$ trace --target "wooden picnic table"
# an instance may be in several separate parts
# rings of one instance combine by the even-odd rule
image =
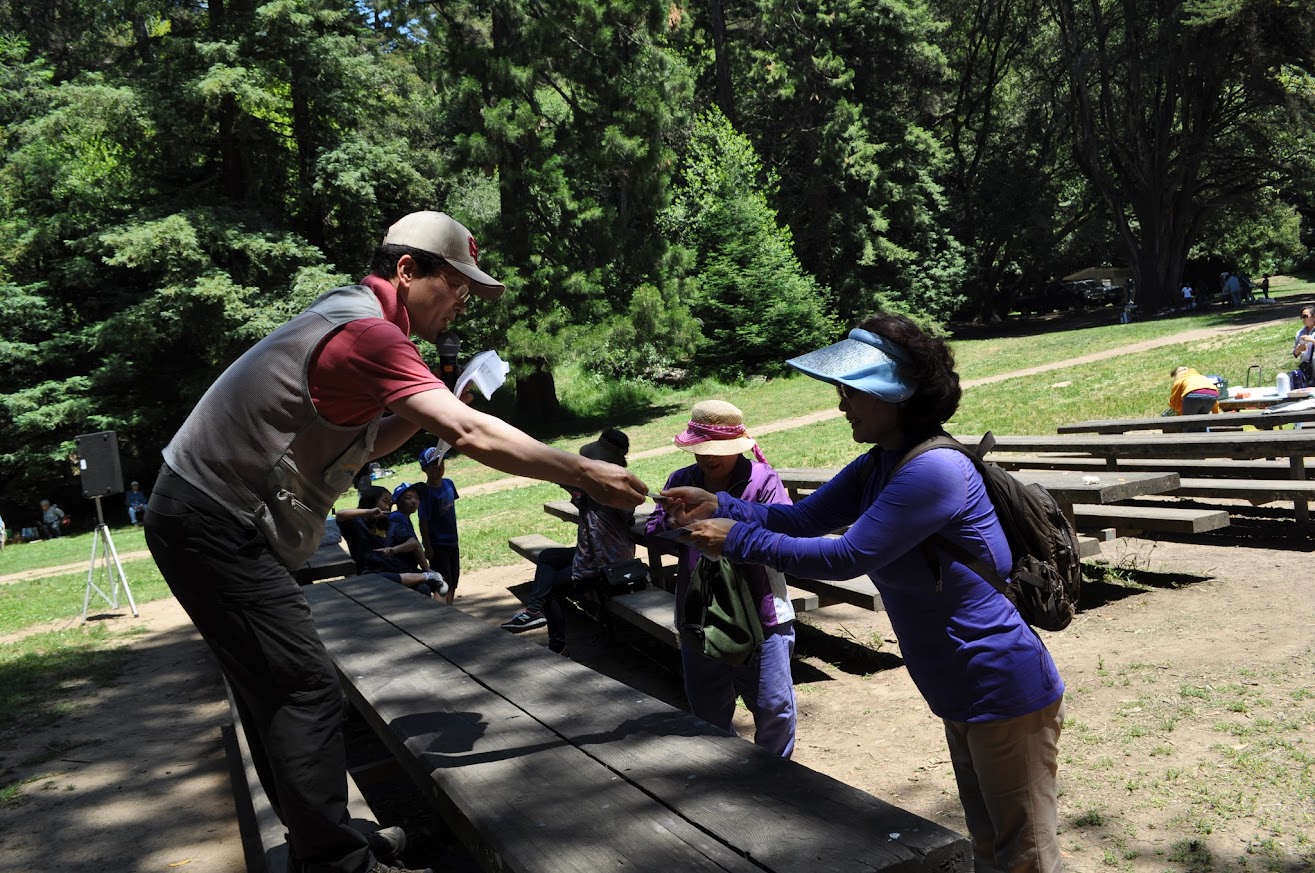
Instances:
[[[1103,471],[1097,475],[1082,472],[1050,470],[1015,470],[1014,475],[1026,484],[1038,484],[1052,494],[1057,502],[1067,509],[1078,503],[1108,504],[1143,496],[1161,494],[1171,491],[1179,485],[1179,475],[1171,472],[1131,472],[1109,475]],[[785,468],[777,471],[792,496],[807,490],[815,490],[837,473],[836,469]]]
[[[782,759],[643,693],[466,614],[371,575],[310,586],[306,591],[319,633],[342,678],[349,698],[484,869],[516,873],[625,869],[634,873],[968,873],[972,866],[970,844],[957,833],[794,761]]]
[[[805,608],[814,608],[843,603],[874,611],[880,611],[884,608],[879,594],[868,577],[846,580],[813,580],[787,575],[790,585],[816,595],[818,600]],[[657,507],[651,503],[646,503],[635,509],[635,523],[631,530],[636,542],[649,548],[650,573],[660,585],[674,590],[674,570],[670,578],[661,578],[661,555],[680,555],[680,547],[676,544],[647,535],[645,527],[648,517]],[[544,502],[543,508],[546,513],[564,521],[578,524],[578,509],[568,500]],[[797,611],[804,611],[796,597],[791,597]]]
[[[1315,455],[1315,428],[1287,431],[1250,431],[1215,433],[1147,434],[1071,434],[1051,436],[997,436],[993,452],[1077,453],[1103,458],[1107,469],[1117,469],[1121,458],[1194,459],[1225,458],[1242,460],[1264,458],[1289,458],[1289,479],[1306,480],[1305,458]],[[1298,522],[1305,525],[1309,519],[1307,499],[1294,499],[1295,516]],[[976,446],[980,437],[959,437],[965,445]]]
[[[1266,389],[1251,389],[1246,397],[1239,397],[1219,398],[1218,403],[1222,412],[1233,412],[1247,410],[1265,409],[1279,404],[1288,402],[1288,396],[1280,397],[1270,389],[1267,394]]]
[[[1116,434],[1147,430],[1158,430],[1166,433],[1199,432],[1211,427],[1241,427],[1250,426],[1263,430],[1270,430],[1289,425],[1307,422],[1315,422],[1315,407],[1292,411],[1250,410],[1230,413],[1226,415],[1209,414],[1178,416],[1161,416],[1127,419],[1093,420],[1060,425],[1057,429],[1059,434],[1085,433]]]

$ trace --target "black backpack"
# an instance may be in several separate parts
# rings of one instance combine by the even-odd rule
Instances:
[[[1028,624],[1047,631],[1060,631],[1071,623],[1081,591],[1081,565],[1076,530],[1053,497],[1038,484],[1027,485],[996,465],[982,460],[995,444],[993,434],[984,434],[975,452],[969,449],[947,434],[940,434],[915,446],[898,462],[891,475],[920,454],[935,448],[954,448],[970,458],[981,475],[1010,547],[1014,563],[1008,579],[1002,579],[993,564],[978,559],[958,545],[937,534],[927,540],[929,546],[946,550],[995,587],[1011,601]]]

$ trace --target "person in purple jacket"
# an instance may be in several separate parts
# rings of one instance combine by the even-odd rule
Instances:
[[[729,732],[737,697],[743,698],[755,721],[755,743],[777,755],[789,758],[795,746],[796,711],[790,664],[794,646],[794,615],[783,574],[762,565],[746,567],[750,591],[756,600],[765,638],[746,665],[734,667],[705,657],[682,640],[681,651],[685,689],[693,714]],[[675,471],[668,479],[666,488],[685,486],[728,493],[750,504],[790,504],[790,499],[776,471],[766,461],[755,441],[746,433],[741,410],[726,401],[707,400],[694,405],[688,427],[672,440],[676,446],[695,455],[696,463]],[[681,545],[676,588],[676,627],[682,624],[680,612],[698,556],[694,550]],[[659,503],[646,524],[650,535],[674,526]],[[753,461],[743,453],[753,451]]]
[[[940,432],[957,407],[962,393],[948,345],[900,315],[881,314],[867,319],[843,341],[787,362],[807,375],[836,385],[855,442],[876,445],[807,498],[792,506],[762,506],[689,487],[668,491],[668,514],[691,527],[693,545],[705,554],[767,565],[810,579],[844,579],[866,572],[879,590],[909,672],[933,713],[942,719],[978,871],[1060,871],[1061,863],[1057,840],[1057,746],[1064,718],[1063,683],[1045,645],[996,587],[927,541],[933,534],[951,540],[1007,577],[1013,564],[1009,546],[981,479],[969,459],[954,449],[931,449],[893,472],[910,447]],[[822,535],[849,526],[842,537]]]

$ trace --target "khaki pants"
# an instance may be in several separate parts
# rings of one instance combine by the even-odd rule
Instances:
[[[1062,869],[1057,839],[1057,749],[1064,718],[1063,698],[1037,712],[1011,719],[979,723],[943,721],[960,797],[972,840],[976,873],[1057,873]]]

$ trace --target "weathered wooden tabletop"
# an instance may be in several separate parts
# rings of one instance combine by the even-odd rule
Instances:
[[[525,873],[602,870],[803,873],[873,873],[877,871],[967,873],[973,865],[967,839],[921,817],[793,761],[784,760],[625,685],[466,614],[373,576],[306,588],[318,630],[357,704],[411,774],[427,784],[431,800],[489,869]]]
[[[1059,434],[1087,433],[1116,434],[1147,430],[1158,430],[1168,433],[1202,430],[1209,427],[1222,427],[1252,426],[1261,429],[1272,429],[1298,423],[1315,422],[1315,409],[1308,408],[1303,410],[1270,412],[1261,410],[1242,411],[1221,415],[1156,416],[1147,418],[1094,420],[1060,425],[1057,429]]]

